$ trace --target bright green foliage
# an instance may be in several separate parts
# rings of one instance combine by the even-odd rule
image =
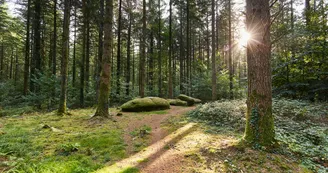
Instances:
[[[185,101],[183,101],[179,99],[168,99],[168,100],[170,104],[170,105],[179,106],[187,106],[187,102]]]
[[[145,111],[162,110],[169,109],[170,107],[170,105],[168,101],[164,99],[157,97],[147,97],[145,98],[137,98],[126,103],[121,106],[122,111],[131,112],[140,112]]]
[[[328,55],[327,32],[328,27],[327,22],[327,14],[328,6],[327,1],[321,0],[316,1],[310,1],[310,11],[300,13],[296,11],[297,1],[290,1],[292,4],[294,13],[291,13],[291,5],[283,5],[280,3],[276,3],[271,9],[273,13],[279,12],[280,15],[271,26],[272,40],[272,48],[273,86],[273,93],[278,96],[296,99],[308,99],[313,101],[320,100],[328,100],[328,80],[327,76],[328,66]],[[301,18],[309,18],[308,23],[304,20],[298,20]]]

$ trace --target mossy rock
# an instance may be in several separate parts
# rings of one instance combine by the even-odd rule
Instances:
[[[203,102],[199,99],[195,98],[194,98],[195,103],[198,104]]]
[[[187,102],[179,99],[168,99],[168,100],[170,104],[170,105],[179,106],[186,106],[189,104]]]
[[[183,100],[181,101],[186,101],[188,106],[192,106],[196,103],[201,103],[201,101],[202,100],[198,99],[182,94],[181,93],[178,97],[178,99]]]
[[[144,98],[137,98],[133,100],[129,101],[121,106],[122,111],[127,112],[139,112],[148,111],[161,110],[165,110],[170,108],[170,105],[168,101],[164,99],[157,97],[148,97]]]

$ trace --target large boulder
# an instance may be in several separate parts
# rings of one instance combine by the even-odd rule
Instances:
[[[183,100],[181,101],[186,101],[188,106],[191,106],[195,104],[196,103],[201,103],[201,100],[195,98],[182,94],[181,93],[178,97],[178,99]]]
[[[170,104],[170,105],[179,106],[187,106],[188,105],[187,102],[179,99],[168,99],[168,100]]]
[[[133,100],[129,101],[121,106],[122,111],[127,112],[140,112],[145,111],[162,110],[169,109],[170,107],[170,105],[168,101],[164,99],[157,97],[148,97],[144,98],[137,98]]]

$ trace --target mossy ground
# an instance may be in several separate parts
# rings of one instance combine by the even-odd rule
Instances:
[[[203,135],[202,138],[190,136],[190,139],[199,140],[201,144],[196,147],[192,150],[184,154],[185,163],[184,172],[210,173],[215,172],[226,172],[231,173],[236,172],[245,172],[249,173],[260,172],[275,172],[279,173],[290,172],[312,172],[300,164],[297,158],[290,157],[277,153],[254,149],[240,145],[241,133],[231,131],[227,131],[223,129],[212,129],[206,125],[203,125],[194,135],[200,136]]]
[[[303,154],[309,154],[308,151],[316,153],[319,149],[302,148],[304,143],[307,145],[318,132],[324,137],[318,141],[319,147],[325,143],[327,133],[326,128],[316,128],[304,130],[306,124],[297,119],[293,121],[279,115],[275,122],[279,126],[276,137],[281,141],[280,147],[274,150],[254,149],[241,145],[240,140],[243,136],[243,130],[237,127],[245,122],[237,117],[245,112],[242,100],[238,102],[232,102],[230,106],[224,103],[217,103],[221,108],[215,109],[208,105],[205,110],[197,109],[198,114],[190,117],[180,116],[188,110],[195,109],[188,107],[173,107],[169,110],[137,113],[125,113],[121,116],[114,118],[117,122],[107,119],[91,118],[96,109],[83,109],[69,111],[72,115],[63,117],[57,116],[56,112],[46,113],[31,113],[4,117],[0,117],[0,171],[18,172],[67,173],[77,173],[92,172],[107,165],[111,165],[142,150],[153,143],[154,134],[156,130],[152,125],[155,121],[161,120],[160,128],[168,134],[173,133],[181,127],[187,124],[196,117],[203,117],[208,114],[213,119],[208,119],[214,123],[204,122],[198,122],[198,126],[174,142],[164,147],[164,151],[160,157],[152,158],[144,158],[139,161],[139,165],[147,165],[151,163],[150,167],[132,167],[123,171],[129,173],[142,172],[146,169],[159,171],[163,168],[170,172],[196,172],[200,173],[217,172],[312,172],[309,168],[304,167]],[[288,138],[283,137],[280,128],[293,134]],[[285,109],[277,111],[278,106],[275,102],[274,107],[275,113],[284,115]],[[323,167],[327,167],[327,162],[318,159]],[[318,114],[314,111],[308,105],[307,110],[312,110],[310,115]],[[134,152],[130,153],[127,148],[131,145]],[[310,118],[311,122],[316,122],[315,116]],[[301,140],[305,133],[309,139]],[[162,122],[163,115],[169,117]],[[127,142],[126,136],[133,139]],[[318,115],[327,116],[319,111]],[[296,127],[303,130],[293,131]],[[117,109],[111,109],[114,114]],[[287,114],[292,117],[291,113]],[[286,141],[283,139],[291,139]]]
[[[7,160],[0,166],[7,170],[29,172],[39,172],[66,173],[77,172],[81,173],[86,172],[90,172],[99,168],[106,163],[116,161],[126,157],[125,146],[122,136],[122,129],[118,128],[114,122],[109,120],[99,123],[89,118],[96,111],[93,109],[82,109],[69,112],[73,115],[63,117],[57,116],[56,112],[46,113],[34,113],[22,116],[12,117],[4,117],[0,119],[0,124],[2,133],[0,136],[0,151],[2,158]],[[49,128],[43,128],[44,125],[56,128],[61,131],[53,131]],[[77,149],[72,149],[74,147]]]

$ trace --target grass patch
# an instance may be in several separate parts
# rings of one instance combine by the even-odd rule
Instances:
[[[147,147],[150,139],[149,136],[151,132],[152,128],[150,126],[144,125],[144,126],[137,128],[130,133],[130,134],[133,138],[133,143],[134,151],[136,152],[140,151],[146,147]]]
[[[100,168],[108,162],[112,163],[126,157],[124,140],[122,138],[123,131],[113,122],[109,120],[105,120],[102,122],[93,122],[89,117],[94,113],[94,109],[71,110],[72,116],[58,117],[55,112],[49,113],[34,113],[22,116],[12,117],[4,117],[0,119],[0,154],[4,155],[8,159],[6,165],[10,172],[29,172],[33,173],[37,172],[48,173],[83,173],[91,172]],[[51,130],[50,128],[41,128],[45,125],[61,130],[60,132]]]
[[[132,167],[133,168],[128,168],[121,172],[122,173],[139,173],[140,172],[139,169]]]

